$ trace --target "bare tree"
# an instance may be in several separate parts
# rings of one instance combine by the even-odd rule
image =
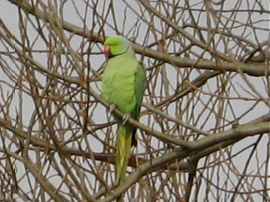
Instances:
[[[50,0],[1,0],[0,30],[0,201],[112,201],[124,192],[126,201],[270,201],[270,123],[269,100],[270,90],[269,17],[270,13],[267,1],[254,0],[248,1],[186,1],[175,0],[167,1],[146,1]],[[115,138],[116,125],[111,113],[125,116],[115,108],[112,113],[108,110],[110,106],[100,97],[100,80],[106,60],[102,53],[104,38],[116,34],[123,35],[130,40],[139,60],[145,64],[147,72],[147,85],[140,121],[136,121],[130,118],[129,122],[137,127],[138,147],[131,153],[126,182],[119,187],[114,186]]]

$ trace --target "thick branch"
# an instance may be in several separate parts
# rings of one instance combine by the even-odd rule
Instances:
[[[113,200],[119,196],[135,183],[142,177],[148,173],[152,172],[171,163],[172,161],[176,160],[181,161],[185,158],[189,156],[194,155],[204,150],[212,147],[211,152],[217,151],[221,148],[223,148],[236,142],[247,137],[270,132],[270,122],[259,123],[259,124],[239,126],[238,128],[234,129],[224,132],[213,134],[209,136],[196,141],[192,143],[193,148],[188,151],[181,148],[175,150],[175,151],[165,154],[142,165],[134,172],[131,174],[123,184],[115,189],[113,193],[101,201],[104,202]]]

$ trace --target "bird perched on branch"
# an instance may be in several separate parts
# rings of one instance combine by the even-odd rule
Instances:
[[[104,52],[108,59],[107,65],[102,77],[102,96],[106,101],[114,106],[127,116],[131,117],[138,120],[146,82],[146,77],[144,68],[142,64],[136,60],[134,51],[130,45],[129,41],[125,38],[121,36],[112,36],[107,39],[104,44]],[[135,137],[136,129],[137,128],[117,117],[116,118],[118,125],[116,151],[116,184],[121,185],[125,179],[130,152],[131,147],[132,145],[137,146],[137,141]]]

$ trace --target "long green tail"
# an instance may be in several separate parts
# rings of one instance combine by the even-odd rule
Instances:
[[[124,125],[120,124],[118,130],[118,137],[116,148],[116,182],[118,186],[122,184],[125,179],[126,175],[127,166],[129,158],[130,153],[132,136],[130,128],[129,129],[127,125]]]

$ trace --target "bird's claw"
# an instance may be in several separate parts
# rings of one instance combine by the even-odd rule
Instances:
[[[116,108],[116,105],[112,104],[112,106],[111,104],[109,110],[111,114]]]
[[[130,115],[129,114],[125,114],[122,119],[123,119],[123,124],[125,124],[128,120],[130,117]]]

